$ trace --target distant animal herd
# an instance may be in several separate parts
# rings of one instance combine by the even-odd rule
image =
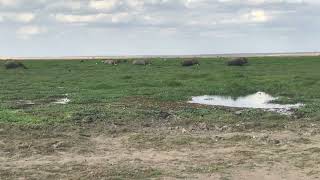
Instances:
[[[110,60],[104,60],[100,61],[104,64],[109,65],[118,65],[122,63],[130,63],[134,65],[136,65],[145,66],[153,64],[151,60],[144,59],[136,60],[127,60],[114,59]],[[239,58],[234,58],[225,62],[229,66],[243,66],[249,63],[247,58],[245,57],[237,57]],[[17,68],[27,69],[27,68],[23,63],[15,61],[8,61],[4,63],[5,70],[6,69],[19,69]],[[186,66],[184,67],[193,66],[198,66],[200,65],[200,61],[196,59],[192,58],[194,59],[185,59],[181,61],[181,66]],[[80,62],[85,62],[85,60],[81,60]]]
[[[249,63],[247,58],[243,57],[238,57],[240,58],[235,58],[228,61],[227,60],[227,65],[230,66],[241,66],[245,65]],[[195,59],[185,59],[181,61],[181,65],[184,66],[191,66],[200,65],[200,64],[199,60]],[[128,60],[120,60],[116,59],[118,60],[102,60],[103,65],[104,64],[111,65],[117,65],[122,63],[126,63],[131,62]],[[144,66],[153,64],[151,60],[146,60],[142,59],[140,60],[133,60],[131,61],[134,66],[135,65],[142,65]]]

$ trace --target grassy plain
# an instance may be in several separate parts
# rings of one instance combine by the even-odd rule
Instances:
[[[227,67],[224,58],[200,58],[200,66],[182,67],[179,59],[153,59],[151,66],[135,66],[129,63],[123,63],[116,66],[103,64],[99,61],[22,61],[29,69],[7,70],[3,68],[4,62],[0,62],[0,136],[0,179],[8,179],[24,177],[28,179],[59,178],[66,179],[70,178],[117,179],[163,179],[167,178],[214,179],[255,179],[259,178],[274,179],[314,179],[319,177],[320,161],[319,155],[320,141],[320,57],[258,57],[249,59],[251,64],[241,67]],[[251,94],[258,91],[263,91],[280,98],[278,103],[305,103],[304,107],[297,110],[290,116],[259,110],[243,109],[241,116],[235,112],[240,110],[236,108],[214,107],[186,103],[192,96],[203,95],[229,95],[234,97]],[[58,98],[70,98],[70,103],[63,105],[54,103]]]

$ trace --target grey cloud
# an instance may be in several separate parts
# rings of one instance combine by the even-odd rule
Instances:
[[[19,51],[23,54],[40,54],[47,55],[62,54],[69,54],[66,50],[58,48],[54,51],[43,50],[39,53],[36,49],[40,47],[36,43],[40,42],[45,45],[39,49],[47,47],[52,49],[62,42],[70,49],[70,55],[79,54],[88,51],[87,53],[98,54],[105,53],[104,49],[113,54],[166,53],[205,53],[214,53],[250,51],[254,52],[259,51],[307,50],[313,44],[320,40],[317,34],[320,28],[320,23],[316,20],[320,15],[319,9],[320,5],[319,1],[313,0],[0,0],[0,40],[11,41],[8,47],[3,48],[5,53],[18,55],[16,51],[12,51],[10,47],[23,49],[23,45],[28,45],[28,49],[33,47],[35,51]],[[94,48],[86,48],[84,44],[79,45],[79,41],[94,43]],[[302,41],[305,37],[310,41],[306,46],[297,42]],[[259,39],[261,46],[249,46]],[[78,47],[79,51],[72,51],[71,45]],[[129,40],[133,46],[128,45],[120,47]],[[152,39],[159,45],[150,46]],[[280,42],[276,45],[272,45],[271,40]],[[111,44],[104,44],[103,41],[109,41]],[[240,43],[245,43],[245,45],[236,46]],[[162,48],[168,46],[174,49]],[[67,37],[73,38],[71,42]],[[20,39],[22,33],[24,38]],[[296,41],[296,45],[291,44]]]

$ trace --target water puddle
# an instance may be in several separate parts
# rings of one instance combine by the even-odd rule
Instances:
[[[59,104],[63,105],[68,104],[71,100],[68,98],[64,98],[60,99],[56,100],[58,101],[52,102],[55,104]]]
[[[250,95],[242,97],[236,98],[234,98],[226,96],[203,96],[193,97],[191,102],[190,100],[189,103],[190,103],[219,106],[231,107],[242,108],[246,108],[263,109],[265,110],[277,112],[283,114],[290,114],[290,110],[298,108],[304,105],[300,103],[296,104],[275,104],[271,102],[278,99],[278,98],[263,92],[257,92],[257,93]]]
[[[18,100],[17,103],[21,105],[35,105],[35,103],[33,101],[29,100]]]

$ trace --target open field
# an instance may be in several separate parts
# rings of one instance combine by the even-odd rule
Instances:
[[[223,180],[232,179],[320,179],[320,57],[249,57],[250,64],[242,67],[230,67],[225,64],[226,58],[200,58],[200,66],[182,67],[179,59],[153,59],[151,66],[136,66],[126,63],[115,66],[102,64],[97,60],[83,61],[23,61],[28,68],[7,70],[3,68],[4,61],[0,61],[0,179],[219,179]],[[254,93],[262,91],[280,98],[277,103],[304,103],[305,106],[297,110],[290,116],[259,110],[206,106],[186,103],[192,96],[205,95],[229,95],[235,97]],[[67,98],[71,100],[68,104],[56,104],[56,100]],[[235,113],[242,109],[241,114]]]

